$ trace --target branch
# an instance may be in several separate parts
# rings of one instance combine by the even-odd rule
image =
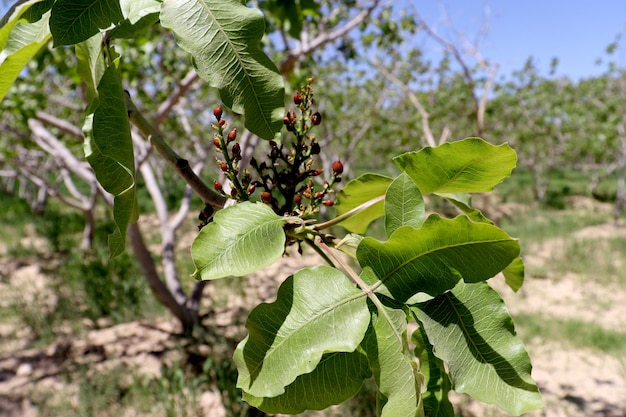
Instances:
[[[65,120],[61,119],[42,111],[37,111],[35,117],[38,120],[46,124],[57,128],[63,132],[69,134],[74,137],[79,139],[82,141],[84,137],[82,130],[78,127],[71,123]]]
[[[165,119],[182,96],[188,91],[199,76],[195,70],[190,70],[187,74],[176,86],[172,93],[159,107],[152,126],[159,127]]]
[[[128,95],[126,95],[126,103],[130,120],[142,133],[164,159],[185,181],[200,197],[204,203],[220,209],[225,205],[226,198],[208,187],[195,173],[189,164],[188,160],[181,158],[165,141],[161,134],[150,124],[145,119],[134,104]]]
[[[381,0],[374,0],[370,5],[355,16],[343,26],[329,31],[323,31],[310,41],[305,42],[301,42],[299,46],[288,51],[286,57],[280,65],[281,73],[285,74],[291,72],[296,62],[304,56],[308,55],[317,49],[330,42],[344,37],[353,29],[365,21],[369,17],[379,4]]]
[[[419,99],[409,87],[384,67],[384,66],[377,62],[371,63],[388,79],[402,89],[403,93],[406,94],[411,102],[418,111],[420,113],[423,133],[429,146],[434,147],[437,145],[435,140],[429,124],[429,119],[430,115],[422,105]]]

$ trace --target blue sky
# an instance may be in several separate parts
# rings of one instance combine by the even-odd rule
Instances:
[[[488,20],[489,32],[479,51],[487,58],[500,65],[499,75],[510,75],[512,71],[521,68],[527,58],[532,55],[544,75],[548,74],[551,57],[557,57],[560,62],[557,73],[576,79],[600,74],[605,67],[596,65],[597,58],[606,58],[604,51],[608,44],[612,42],[617,34],[626,30],[626,0],[487,0],[412,0],[412,3],[428,22],[444,35],[446,27],[442,11],[446,10],[456,29],[471,38],[475,35],[483,21],[484,6],[488,5],[490,12]],[[626,35],[614,57],[621,67],[626,67]],[[5,0],[0,0],[0,13],[3,14],[12,2]],[[401,5],[411,0],[402,0],[394,3]]]
[[[564,75],[576,79],[601,74],[606,67],[597,65],[596,60],[603,57],[606,62],[605,49],[615,38],[618,33],[626,31],[626,0],[569,0],[465,0],[461,1],[413,0],[413,4],[427,22],[433,22],[436,29],[445,35],[446,29],[444,8],[457,30],[472,38],[478,31],[483,21],[484,6],[488,5],[490,12],[488,18],[489,31],[480,48],[482,55],[500,65],[499,75],[508,75],[521,68],[528,57],[533,55],[542,74],[548,75],[551,58],[555,57],[560,60],[556,75]],[[626,32],[618,49],[612,58],[622,67],[626,67]]]

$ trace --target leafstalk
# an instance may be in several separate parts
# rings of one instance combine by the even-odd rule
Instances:
[[[328,228],[337,224],[345,220],[374,205],[379,202],[384,200],[385,195],[381,195],[362,204],[354,208],[343,214],[325,222],[318,224],[313,227],[318,230],[322,230]]]

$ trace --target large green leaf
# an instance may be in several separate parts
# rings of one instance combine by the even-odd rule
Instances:
[[[178,44],[193,55],[195,65],[200,76],[212,86],[218,88],[223,102],[235,112],[245,114],[245,124],[248,129],[262,138],[271,139],[281,130],[284,113],[284,91],[283,80],[274,63],[261,51],[259,44],[265,32],[263,14],[257,9],[248,8],[238,0],[164,0],[161,12],[161,24],[175,33]]]
[[[322,266],[303,270],[288,278],[280,287],[276,301],[270,304],[260,304],[250,314],[246,324],[249,334],[236,349],[235,360],[239,373],[237,386],[254,397],[275,397],[285,393],[285,387],[291,384],[298,376],[312,372],[318,365],[324,353],[333,352],[353,352],[362,340],[369,324],[370,317],[364,293],[357,289],[345,275],[331,267]]]
[[[120,6],[120,0],[57,0],[52,8],[52,14],[50,20],[50,26],[55,46],[76,44],[86,40],[98,33],[108,29],[120,23],[124,18]]]
[[[214,217],[214,221],[205,226],[196,237],[192,245],[191,251],[196,270],[194,274],[195,279],[209,280],[232,276],[242,276],[268,266],[281,257],[284,252],[285,236],[283,225],[289,221],[299,221],[299,219],[279,216],[267,205],[260,203],[244,202],[218,211]]]
[[[32,3],[22,5],[0,30],[0,45],[2,49],[0,52],[0,100],[2,100],[25,66],[40,49],[49,41],[51,36],[48,25],[50,14],[49,10],[44,13],[36,20],[31,21],[23,16],[29,11],[28,7],[37,5]]]
[[[391,235],[395,230],[402,226],[410,226],[418,229],[424,222],[425,207],[423,197],[419,189],[406,173],[402,172],[392,183],[387,190],[385,197],[385,227],[387,235]]]
[[[423,412],[420,402],[420,382],[415,363],[410,359],[404,342],[406,335],[406,315],[402,310],[390,309],[385,307],[381,310],[373,311],[371,326],[362,344],[367,354],[378,387],[379,395],[378,408],[380,417],[408,417],[423,416]]]
[[[125,19],[114,28],[107,33],[107,38],[112,39],[119,38],[124,39],[133,38],[144,32],[158,21],[161,7],[161,3],[156,0],[120,0],[120,5],[122,13]]]
[[[77,73],[84,84],[86,89],[86,94],[88,102],[92,102],[97,96],[97,87],[106,69],[102,51],[102,40],[100,34],[93,36],[87,40],[76,45],[75,50],[78,62],[77,67]]]
[[[505,144],[494,146],[479,138],[468,138],[460,141],[447,143],[437,147],[427,147],[419,151],[402,154],[394,158],[394,162],[411,177],[418,186],[423,194],[434,193],[463,193],[492,191],[493,187],[509,176],[516,165],[517,159],[515,152],[509,145]]]
[[[454,389],[458,392],[466,393],[481,401],[496,404],[508,413],[518,415],[542,407],[542,400],[538,389],[531,377],[531,364],[524,347],[516,335],[513,322],[500,296],[485,283],[467,284],[461,281],[449,292],[440,295],[433,300],[415,305],[412,310],[416,317],[422,324],[429,340],[434,347],[434,353],[447,364]]]
[[[118,68],[120,58],[116,58],[112,64],[104,72],[98,84],[97,91],[98,96],[94,98],[87,111],[88,115],[83,130],[85,134],[85,140],[84,145],[86,158],[92,167],[98,180],[104,189],[115,196],[113,212],[116,228],[109,238],[109,248],[112,258],[124,252],[127,227],[131,223],[136,221],[138,214],[137,208],[135,175],[134,154],[129,122],[126,110],[124,92]]]
[[[425,415],[429,417],[454,417],[454,409],[448,397],[451,388],[451,384],[442,360],[436,357],[433,351],[433,347],[428,340],[423,327],[419,327],[412,335],[412,339],[416,347],[415,354],[420,364],[420,372],[424,378],[424,390],[422,395],[422,399]]]
[[[465,215],[449,220],[432,214],[419,230],[408,226],[397,229],[386,243],[372,238],[365,238],[357,248],[357,257],[362,267],[371,267],[380,281],[373,286],[378,291],[383,290],[397,300],[404,302],[417,293],[423,292],[433,296],[440,294],[454,287],[461,278],[467,282],[476,282],[488,279],[504,269],[519,255],[520,249],[519,243],[497,227],[488,224],[471,222]]]
[[[295,381],[286,387],[284,393],[276,397],[270,398],[257,398],[243,391],[243,399],[251,405],[262,410],[267,413],[298,414],[308,410],[322,410],[332,405],[339,404],[356,394],[362,385],[363,381],[372,376],[367,356],[360,348],[351,353],[342,352],[324,354],[318,365],[312,372],[298,376]]]
[[[336,208],[338,216],[346,213],[355,208],[376,198],[384,196],[393,179],[382,175],[367,173],[349,182],[338,195]],[[339,223],[341,226],[354,233],[364,233],[367,229],[368,225],[374,220],[384,215],[384,200],[381,201]]]

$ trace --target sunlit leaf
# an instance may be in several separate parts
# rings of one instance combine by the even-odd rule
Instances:
[[[298,376],[309,373],[317,367],[326,352],[353,352],[362,340],[369,324],[370,316],[364,294],[352,284],[350,280],[336,269],[324,266],[302,270],[290,277],[280,286],[276,301],[270,304],[260,304],[250,314],[246,324],[249,334],[236,348],[235,359],[239,373],[237,386],[253,397],[264,398],[276,397],[284,393],[286,387],[294,382]]]
[[[194,278],[202,280],[211,280],[231,276],[242,276],[268,266],[281,257],[284,252],[285,236],[283,225],[290,220],[298,220],[277,215],[269,206],[262,203],[244,202],[219,211],[214,215],[214,220],[203,228],[194,240],[191,250],[195,267]]]
[[[433,296],[440,294],[454,287],[460,279],[470,282],[478,282],[492,277],[505,268],[519,255],[520,250],[519,243],[497,227],[488,224],[471,222],[465,215],[450,220],[441,218],[437,215],[431,215],[419,230],[406,226],[396,230],[386,243],[368,237],[362,241],[357,250],[357,257],[362,267],[371,267],[380,281],[375,287],[384,287],[396,300],[404,302],[420,291]]]
[[[534,410],[542,406],[542,400],[538,389],[531,377],[531,364],[524,347],[516,335],[512,320],[500,296],[485,283],[467,284],[461,281],[449,292],[440,295],[430,301],[416,305],[412,310],[416,317],[422,324],[429,340],[434,347],[434,353],[448,365],[450,377],[455,391],[468,394],[481,401],[496,404],[508,413],[518,415]]]
[[[51,37],[48,25],[50,15],[50,11],[46,12],[37,20],[32,22],[22,17],[28,12],[27,8],[36,4],[29,3],[22,6],[0,30],[0,44],[3,48],[0,52],[0,100],[2,100],[25,66],[42,47],[47,44]]]
[[[247,7],[238,0],[164,0],[161,12],[161,24],[175,33],[178,44],[185,50],[192,54],[199,75],[212,86],[218,88],[223,103],[235,112],[244,114],[246,128],[264,139],[273,139],[283,126],[284,106],[284,93],[283,80],[275,65],[261,50],[259,44],[265,33],[264,17],[260,10]]]
[[[387,235],[391,235],[396,229],[402,226],[410,226],[418,229],[424,222],[425,207],[423,198],[419,189],[406,173],[402,173],[394,180],[387,190],[385,198],[385,227]]]
[[[434,148],[427,147],[419,151],[406,153],[394,158],[394,162],[411,177],[418,186],[423,194],[434,193],[466,193],[491,191],[493,187],[509,176],[516,165],[517,159],[515,152],[508,144],[494,146],[479,138],[468,138],[460,141],[447,143]]]
[[[344,214],[357,207],[374,199],[384,196],[393,179],[382,175],[367,173],[351,181],[342,189],[337,198],[338,203],[336,206],[338,216]],[[371,222],[376,219],[383,216],[385,212],[384,205],[382,198],[379,202],[338,224],[354,233],[364,233]]]
[[[420,404],[420,385],[417,372],[417,366],[403,350],[405,347],[403,342],[407,325],[405,313],[401,310],[384,308],[373,312],[372,323],[363,343],[363,347],[367,353],[378,388],[379,394],[378,405],[380,417],[409,417],[424,416]]]

